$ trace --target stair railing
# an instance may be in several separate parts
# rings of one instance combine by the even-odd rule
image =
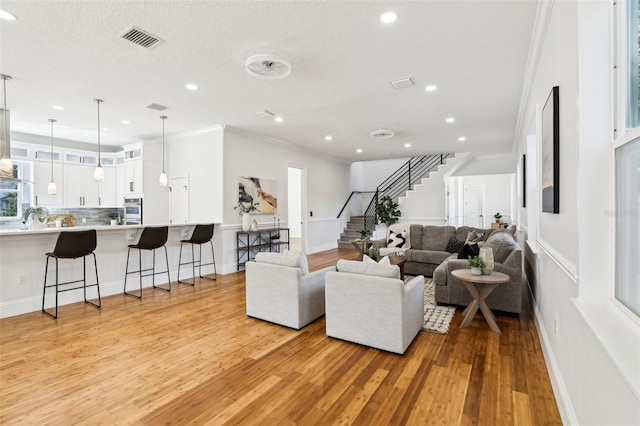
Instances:
[[[367,194],[374,193],[377,191],[352,191],[348,198],[341,209],[337,216],[337,218],[341,218],[340,217],[351,200],[354,195],[359,194]]]

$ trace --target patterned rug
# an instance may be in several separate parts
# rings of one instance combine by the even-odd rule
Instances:
[[[426,331],[442,334],[446,334],[448,330],[456,310],[455,306],[437,306],[435,299],[435,286],[432,279],[426,278],[425,281],[424,304],[424,323],[422,329]],[[410,279],[411,277],[406,277]]]

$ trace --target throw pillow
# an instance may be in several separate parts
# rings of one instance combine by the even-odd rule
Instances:
[[[377,262],[373,259],[366,255],[363,255],[363,262],[367,263],[371,263],[385,265],[391,265],[390,260],[388,256],[384,256],[379,262]]]
[[[405,245],[407,240],[406,236],[406,232],[403,231],[399,232],[395,232],[390,229],[387,241],[387,248],[403,248]]]
[[[466,259],[470,257],[478,256],[479,254],[479,247],[477,243],[465,243],[464,245],[458,254],[458,259]]]
[[[470,231],[465,242],[468,243],[474,242],[476,243],[481,241],[485,241],[488,236],[481,232],[471,231]]]
[[[464,247],[465,243],[464,241],[458,241],[455,237],[451,237],[448,242],[447,244],[446,251],[450,253],[459,253],[462,248]]]

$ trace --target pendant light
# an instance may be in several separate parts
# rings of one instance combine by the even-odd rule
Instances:
[[[160,186],[166,187],[168,184],[168,177],[165,171],[165,121],[168,117],[163,115],[159,117],[162,119],[162,154],[163,158],[162,163],[163,167],[162,172],[159,176],[159,182]]]
[[[56,195],[57,193],[57,186],[54,180],[53,175],[53,129],[54,123],[58,120],[52,119],[47,120],[51,123],[51,179],[48,185],[47,189],[47,193],[50,195]]]
[[[98,164],[94,172],[94,180],[97,182],[104,182],[104,170],[101,165],[101,154],[100,133],[101,129],[100,126],[100,104],[104,101],[100,99],[94,99],[94,102],[96,102],[98,107]]]
[[[13,176],[13,171],[14,167],[11,159],[10,146],[9,115],[6,104],[6,81],[11,79],[12,77],[4,74],[0,74],[0,77],[3,81],[3,97],[4,101],[3,105],[4,131],[2,146],[4,151],[0,160],[0,176],[12,178]]]

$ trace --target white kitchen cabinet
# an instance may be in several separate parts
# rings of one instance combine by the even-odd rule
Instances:
[[[68,163],[64,165],[63,171],[65,186],[63,195],[65,207],[99,207],[100,195],[100,190],[99,185],[94,179],[94,173],[95,167],[78,164],[70,164]],[[113,179],[115,182],[115,175]]]
[[[131,162],[126,162],[124,167],[125,171],[125,195],[138,194],[143,194],[143,165],[142,161],[129,161]]]
[[[53,162],[53,177],[57,187],[57,195],[48,195],[48,185],[51,179],[51,173],[52,167],[51,162],[39,161],[34,161],[34,193],[35,197],[34,201],[36,206],[51,207],[63,207],[63,193],[64,189],[63,172],[63,165],[58,162]]]
[[[105,178],[103,182],[99,184],[100,190],[100,207],[117,207],[116,198],[117,188],[116,167],[103,166]]]
[[[116,186],[115,193],[116,201],[115,207],[123,207],[125,191],[125,170],[124,165],[120,165],[122,166],[117,166],[115,170],[116,174]]]

